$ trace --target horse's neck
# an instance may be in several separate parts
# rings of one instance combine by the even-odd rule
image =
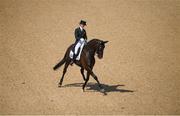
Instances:
[[[94,56],[97,48],[97,45],[92,43],[88,43],[86,46],[86,48],[87,52],[88,52],[92,55]]]

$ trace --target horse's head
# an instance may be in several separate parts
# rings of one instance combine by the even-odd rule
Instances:
[[[98,58],[101,59],[103,58],[103,54],[105,46],[105,44],[109,41],[105,41],[98,39],[93,39],[88,42],[88,47],[96,53]]]
[[[105,46],[105,44],[109,41],[105,41],[99,40],[97,46],[96,52],[99,59],[102,59],[103,58],[103,54]]]

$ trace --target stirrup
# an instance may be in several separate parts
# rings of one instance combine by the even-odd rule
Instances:
[[[74,61],[72,60],[71,59],[70,65],[73,66]]]
[[[75,63],[76,59],[77,56],[74,54],[72,59],[71,60],[70,64],[72,67],[73,63]]]

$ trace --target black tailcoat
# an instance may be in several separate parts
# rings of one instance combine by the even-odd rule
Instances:
[[[82,32],[79,26],[77,29],[76,27],[74,34],[75,34],[76,44],[80,39],[81,38],[85,38],[83,39],[87,40],[87,35],[85,29],[82,30]]]

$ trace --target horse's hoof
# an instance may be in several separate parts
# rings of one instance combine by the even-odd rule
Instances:
[[[85,92],[85,89],[83,87],[82,91]]]
[[[58,87],[62,87],[62,83],[61,85],[59,82]]]

